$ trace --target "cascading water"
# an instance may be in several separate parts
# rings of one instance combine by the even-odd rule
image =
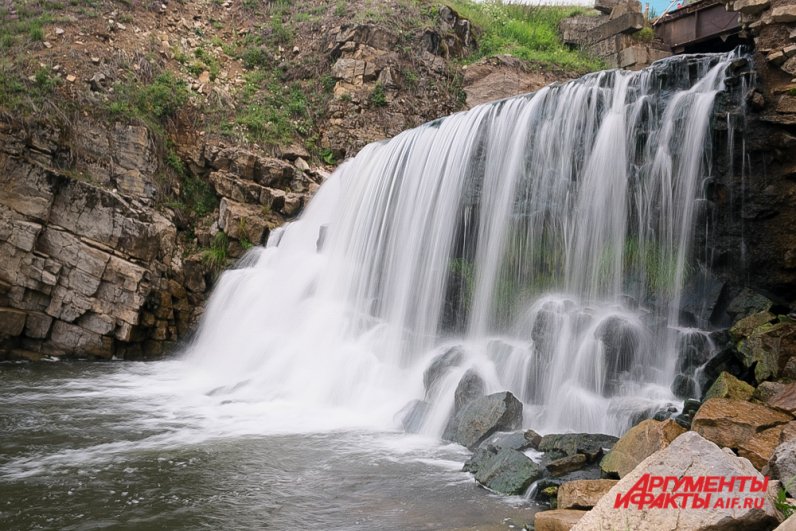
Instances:
[[[681,289],[692,267],[691,243],[702,182],[710,162],[709,129],[715,95],[724,89],[725,72],[736,55],[717,55],[664,60],[641,72],[606,71],[524,96],[489,104],[404,132],[391,140],[367,146],[356,158],[342,165],[320,190],[299,220],[272,234],[266,248],[254,250],[242,264],[222,275],[189,356],[201,365],[218,392],[249,394],[303,411],[329,407],[351,412],[358,421],[385,424],[413,398],[431,402],[421,425],[426,434],[441,435],[453,407],[455,388],[467,370],[482,378],[487,392],[510,390],[526,404],[526,424],[540,431],[620,432],[634,417],[676,400],[669,389],[675,374]],[[433,359],[452,348],[456,363],[425,389],[423,374]]]

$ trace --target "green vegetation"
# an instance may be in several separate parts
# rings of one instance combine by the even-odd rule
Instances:
[[[655,37],[654,29],[650,26],[646,26],[639,31],[632,34],[631,35],[633,39],[643,42],[651,42]]]
[[[202,251],[202,261],[212,270],[216,272],[220,271],[226,266],[228,258],[229,239],[223,231],[219,231],[214,237],[209,248]]]
[[[786,490],[781,488],[778,492],[774,504],[776,509],[781,512],[784,518],[787,519],[796,512],[796,507],[788,502]],[[787,484],[790,488],[796,478],[792,478]]]
[[[374,88],[370,95],[370,102],[373,106],[378,107],[384,107],[388,104],[385,93],[383,87],[380,83],[377,83]]]
[[[495,0],[477,3],[472,0],[446,0],[447,4],[462,16],[468,19],[482,31],[478,41],[479,46],[477,52],[468,57],[468,62],[473,62],[484,57],[500,54],[509,54],[519,58],[584,71],[598,70],[601,66],[599,61],[578,50],[571,50],[561,42],[558,32],[558,25],[564,18],[585,13],[586,9],[582,7],[544,6],[532,6],[516,4],[506,4]]]
[[[141,120],[154,129],[161,130],[161,120],[173,117],[181,106],[186,104],[189,98],[189,91],[185,83],[177,78],[171,72],[163,72],[150,83],[142,83],[138,81],[117,84],[115,88],[116,99],[109,104],[110,113],[119,117],[124,117]]]

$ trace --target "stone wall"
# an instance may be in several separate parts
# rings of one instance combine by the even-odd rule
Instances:
[[[717,127],[724,128],[728,119],[739,129],[733,138],[721,137],[714,148],[719,154],[730,141],[734,147],[734,157],[723,162],[730,177],[707,187],[708,198],[714,201],[715,237],[706,245],[710,250],[710,265],[725,279],[740,286],[747,285],[762,291],[780,303],[791,304],[796,298],[796,233],[792,228],[796,222],[796,133],[796,3],[775,0],[752,3],[740,0],[727,3],[728,9],[735,8],[741,12],[742,29],[754,38],[755,47],[753,58],[756,79],[752,86],[746,87],[747,121],[741,124],[737,113],[730,112],[729,118],[725,115]]]
[[[592,54],[603,59],[608,68],[619,68],[635,70],[643,68],[657,60],[671,55],[670,51],[662,42],[655,40],[647,42],[638,37],[638,33],[645,25],[639,2],[631,0],[626,2],[598,2],[594,7],[602,13],[598,16],[582,15],[568,18],[561,22],[559,30],[565,43],[583,48]]]

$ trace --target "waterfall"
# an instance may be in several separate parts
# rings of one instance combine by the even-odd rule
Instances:
[[[712,54],[665,59],[642,71],[604,71],[530,94],[485,105],[403,132],[391,140],[369,145],[325,182],[298,221],[274,232],[265,248],[258,248],[220,278],[188,356],[220,388],[302,408],[339,408],[374,422],[388,423],[413,398],[431,402],[420,429],[429,435],[441,435],[453,406],[455,388],[466,371],[476,372],[489,392],[509,390],[525,403],[525,424],[539,431],[621,432],[636,417],[677,402],[670,389],[676,370],[681,290],[694,269],[692,241],[703,184],[711,165],[710,128],[715,94],[725,90],[725,74],[736,54]],[[423,376],[431,361],[453,348],[461,356],[431,389],[424,389]]]

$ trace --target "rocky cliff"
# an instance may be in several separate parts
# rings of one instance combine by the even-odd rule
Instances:
[[[90,3],[37,3],[10,1],[0,6],[1,46],[6,55],[0,66],[0,359],[67,357],[149,359],[165,355],[194,328],[218,271],[267,238],[271,230],[296,216],[336,164],[368,143],[480,102],[528,91],[582,73],[565,68],[551,68],[507,57],[461,67],[478,47],[479,29],[448,7],[436,2],[285,2],[215,1],[146,3],[104,0]]]

